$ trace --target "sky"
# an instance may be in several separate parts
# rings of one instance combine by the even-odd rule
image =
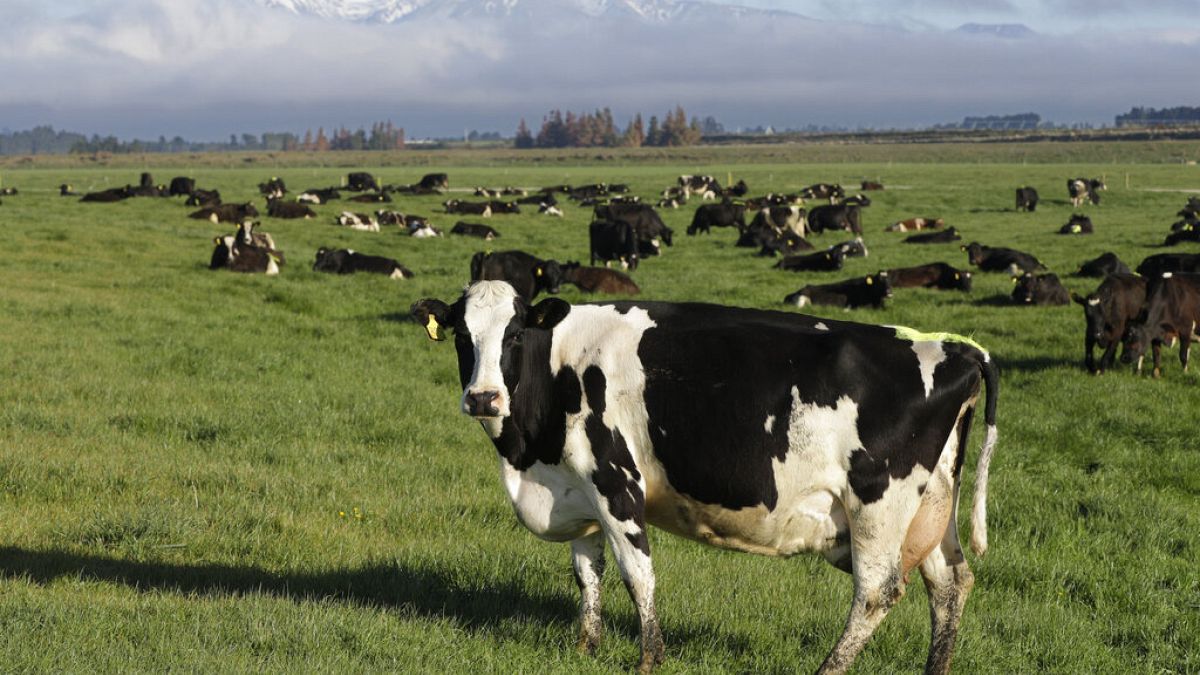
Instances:
[[[41,123],[72,131],[132,138],[226,139],[232,134],[364,126],[386,119],[406,128],[410,138],[460,134],[467,128],[511,134],[522,117],[535,127],[549,109],[591,110],[608,105],[621,122],[636,112],[659,115],[680,104],[692,115],[713,115],[728,126],[904,128],[956,121],[967,115],[1036,112],[1051,121],[1103,124],[1133,106],[1200,105],[1194,84],[1200,52],[1200,0],[1159,0],[1150,4],[1125,0],[837,0],[740,0],[737,4],[790,11],[806,17],[693,22],[668,26],[554,19],[531,25],[504,23],[370,25],[297,16],[244,0],[5,0],[5,20],[0,26],[0,62],[5,63],[5,87],[0,88],[0,129],[25,129]],[[958,34],[952,29],[963,23],[1023,23],[1036,33],[1020,40]]]

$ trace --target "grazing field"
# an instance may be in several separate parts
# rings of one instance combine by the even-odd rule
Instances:
[[[457,297],[474,251],[517,248],[559,260],[586,260],[589,210],[564,201],[565,219],[526,214],[490,218],[503,238],[415,240],[390,227],[379,233],[351,232],[330,224],[340,210],[370,211],[376,206],[334,201],[313,221],[261,220],[288,260],[278,278],[208,271],[212,238],[233,228],[190,219],[180,197],[90,205],[56,195],[61,182],[83,191],[137,182],[138,166],[36,165],[0,175],[20,192],[0,204],[0,501],[0,658],[6,671],[197,671],[621,672],[637,662],[637,619],[613,564],[605,580],[606,638],[595,658],[575,654],[577,596],[566,546],[539,542],[517,523],[499,485],[494,448],[474,422],[456,412],[460,393],[453,347],[430,342],[406,314],[414,299]],[[1096,378],[1082,370],[1083,320],[1080,307],[1013,307],[1008,275],[977,273],[973,293],[899,289],[884,310],[805,309],[815,315],[968,334],[989,348],[1001,367],[1000,439],[990,476],[990,553],[970,560],[976,577],[954,663],[958,672],[1200,672],[1200,373],[1181,373],[1175,349],[1164,350],[1164,379],[1156,381],[1119,369]],[[386,183],[413,183],[427,170],[448,171],[452,187],[624,182],[648,198],[687,172],[745,179],[755,195],[823,182],[883,181],[863,219],[870,257],[849,259],[843,272],[792,274],[734,244],[734,231],[685,237],[696,203],[663,214],[676,242],[633,274],[647,299],[704,301],[784,310],[781,299],[801,286],[939,260],[967,267],[958,244],[911,246],[883,227],[911,216],[942,217],[971,240],[1033,252],[1080,294],[1099,283],[1069,276],[1081,262],[1110,249],[1132,266],[1158,248],[1190,191],[1200,190],[1200,168],[1179,164],[1135,164],[1121,158],[1150,155],[1144,145],[1126,144],[1077,164],[979,162],[965,151],[959,164],[929,162],[914,149],[870,163],[754,163],[745,148],[706,152],[706,164],[666,153],[640,161],[491,161],[485,152],[426,168],[360,165]],[[844,627],[851,579],[814,556],[777,560],[720,551],[653,531],[651,537],[668,658],[662,672],[801,672],[815,670]],[[193,166],[154,166],[157,182],[187,174],[232,202],[251,200],[265,213],[254,184],[279,174],[293,191],[339,184],[346,168],[251,163],[231,169],[205,157]],[[924,665],[930,620],[917,575],[858,661],[855,672],[915,672]],[[394,257],[417,273],[410,281],[315,274],[309,267],[319,245]],[[1066,178],[1105,175],[1109,188],[1099,206],[1070,207]],[[446,232],[460,217],[440,214],[442,197],[398,197],[391,209],[426,215]],[[1055,234],[1074,211],[1090,214],[1097,233],[1077,238]],[[1033,215],[1013,210],[1013,190],[1034,185],[1044,201]],[[977,425],[964,475],[972,482],[981,426]],[[813,239],[818,248],[849,238],[829,232]],[[1196,145],[1179,144],[1171,152],[1194,159]],[[564,286],[571,303],[593,299]]]

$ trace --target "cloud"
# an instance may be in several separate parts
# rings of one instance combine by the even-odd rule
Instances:
[[[1195,31],[1177,29],[1011,40],[856,23],[777,18],[714,22],[700,19],[667,26],[602,19],[580,23],[563,17],[538,23],[473,20],[380,25],[313,19],[265,9],[247,0],[101,0],[67,16],[24,1],[12,6],[0,31],[0,60],[7,64],[6,86],[0,93],[0,115],[12,129],[44,123],[82,132],[147,137],[225,138],[231,133],[365,125],[388,118],[415,135],[447,135],[471,128],[511,132],[522,115],[534,126],[549,108],[589,110],[609,105],[620,119],[638,112],[660,115],[680,103],[695,115],[713,114],[727,124],[910,126],[957,120],[965,115],[1033,111],[1056,121],[1107,121],[1132,106],[1186,104],[1178,84],[1193,80],[1192,65],[1200,61],[1200,42]],[[1001,11],[1009,0],[987,0],[982,5]]]

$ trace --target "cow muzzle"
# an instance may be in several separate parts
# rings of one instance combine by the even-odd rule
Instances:
[[[499,391],[469,391],[464,393],[462,401],[462,408],[464,413],[470,416],[478,418],[490,418],[507,416],[508,412],[506,402]]]

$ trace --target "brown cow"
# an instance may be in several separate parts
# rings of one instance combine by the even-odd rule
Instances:
[[[568,262],[562,266],[564,280],[574,284],[583,291],[589,293],[598,292],[606,294],[616,294],[635,295],[640,293],[640,289],[634,281],[627,275],[621,272],[605,268],[593,267],[583,267],[577,262]]]

